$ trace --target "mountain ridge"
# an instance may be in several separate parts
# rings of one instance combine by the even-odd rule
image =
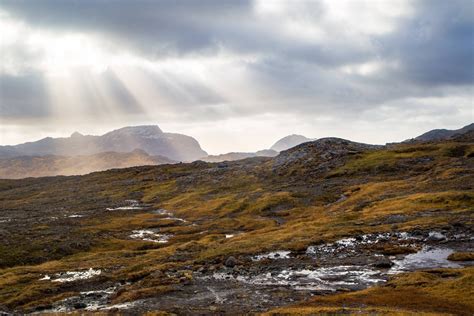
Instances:
[[[414,138],[406,140],[405,142],[416,141],[428,141],[443,140],[448,139],[460,134],[463,134],[470,131],[474,130],[474,123],[472,123],[458,129],[448,130],[450,129],[434,129],[424,133]]]
[[[197,140],[190,136],[176,133],[168,133],[164,132],[156,125],[147,125],[143,126],[130,126],[114,130],[99,136],[89,135],[83,135],[77,132],[73,133],[70,137],[66,137],[56,138],[48,137],[32,142],[27,142],[22,144],[5,146],[0,146],[0,157],[5,158],[23,156],[35,156],[54,155],[67,156],[90,155],[108,151],[121,152],[129,152],[135,149],[141,149],[152,155],[158,155],[167,157],[172,160],[179,161],[192,161],[207,155]]]

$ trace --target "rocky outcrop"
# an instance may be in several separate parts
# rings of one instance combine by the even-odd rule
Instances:
[[[273,168],[280,168],[290,167],[296,165],[302,166],[305,165],[317,165],[319,169],[326,169],[333,165],[338,164],[341,158],[347,157],[353,155],[366,151],[380,148],[383,146],[364,144],[338,138],[322,138],[315,141],[304,143],[285,151],[281,152],[278,156],[273,159]]]

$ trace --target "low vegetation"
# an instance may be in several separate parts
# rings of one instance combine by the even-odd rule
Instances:
[[[82,176],[0,180],[0,310],[27,312],[49,307],[53,302],[76,295],[82,286],[94,282],[125,285],[112,297],[112,303],[128,302],[167,293],[192,282],[193,272],[209,264],[222,265],[230,255],[243,262],[251,255],[284,248],[299,253],[311,245],[330,242],[351,235],[398,230],[449,229],[454,226],[473,227],[474,175],[474,160],[468,154],[474,151],[472,142],[449,142],[406,144],[339,154],[324,158],[317,151],[309,151],[301,158],[296,157],[291,163],[269,158],[255,158],[225,163],[197,163],[138,167],[100,172]],[[339,312],[457,314],[474,314],[473,292],[474,272],[472,268],[452,270],[437,270],[404,274],[381,286],[361,291],[323,296],[292,306],[269,311],[269,314],[306,314]],[[91,268],[103,271],[94,281],[84,280],[75,285],[42,281],[43,276]],[[154,229],[170,236],[167,244],[129,238],[132,230]],[[413,252],[407,248],[394,246],[377,249],[383,254],[395,255]],[[450,260],[472,260],[471,252],[451,254]],[[137,200],[141,208],[127,210],[128,200]],[[181,221],[156,213],[165,208]]]

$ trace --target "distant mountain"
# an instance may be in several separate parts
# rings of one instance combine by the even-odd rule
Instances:
[[[274,157],[279,154],[276,151],[269,149],[265,150],[261,150],[254,153],[250,152],[232,152],[224,154],[216,155],[210,155],[200,159],[207,162],[212,162],[233,161],[247,158],[256,157]]]
[[[474,130],[474,123],[472,123],[468,125],[456,130],[440,129],[435,129],[427,132],[413,139],[406,141],[429,141],[444,140],[454,137],[452,136],[463,134],[468,132]]]
[[[116,168],[123,168],[144,165],[156,165],[175,162],[163,156],[151,156],[144,151],[138,149],[128,153],[106,152],[92,155],[68,157],[51,155],[41,156],[25,156],[0,159],[0,178],[5,179],[14,179],[30,177],[54,176],[57,175],[79,175]]]
[[[117,152],[129,152],[137,149],[141,149],[152,155],[160,155],[176,161],[192,161],[207,155],[194,138],[185,135],[172,133],[165,133],[157,126],[137,126],[133,127],[125,127],[105,134],[100,136],[83,135],[77,132],[66,138],[54,138],[48,137],[35,142],[30,142],[13,146],[0,146],[0,158],[20,156],[34,156],[55,155],[66,156],[89,155],[110,151]]]
[[[308,142],[314,140],[301,135],[298,135],[294,134],[285,137],[277,141],[270,149],[274,150],[278,152],[283,151],[298,145],[302,143]]]
[[[208,162],[212,162],[233,161],[247,158],[256,157],[273,157],[277,156],[280,151],[283,151],[303,143],[314,140],[301,135],[297,135],[293,134],[285,137],[277,141],[270,149],[266,149],[255,152],[232,152],[224,154],[216,155],[211,155],[199,159]]]

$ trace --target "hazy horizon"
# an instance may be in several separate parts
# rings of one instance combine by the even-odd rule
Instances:
[[[305,136],[309,138],[339,137],[354,141],[370,144],[374,144],[383,145],[392,142],[400,142],[420,135],[428,131],[424,131],[417,134],[408,136],[402,139],[377,143],[375,142],[368,142],[363,139],[356,139],[350,135],[346,137],[342,135],[322,135],[317,137],[300,133],[288,133],[276,138],[272,141],[260,144],[256,144],[255,147],[248,147],[240,146],[240,148],[250,148],[247,150],[235,150],[236,147],[231,145],[223,146],[219,144],[215,144],[216,151],[209,150],[200,139],[191,134],[186,134],[187,135],[195,138],[200,144],[203,150],[204,150],[210,155],[215,155],[233,152],[254,152],[265,149],[268,149],[279,140],[287,136],[296,134]],[[72,133],[77,132],[83,135],[99,136],[104,134],[113,130],[119,129],[126,126],[119,127],[95,133],[91,133],[78,130],[64,134],[60,133],[54,134],[48,134],[43,137],[28,139],[21,143],[1,144],[0,145],[16,145],[27,142],[32,142],[37,141],[46,137],[61,138],[65,138],[70,137]],[[158,125],[165,133],[181,133],[185,134],[184,132],[179,132],[172,130],[163,129],[161,125],[157,124],[140,124],[143,125]],[[464,126],[453,127],[452,129],[458,129]],[[132,125],[136,127],[141,125]]]
[[[125,126],[157,125],[165,131],[185,134],[194,137],[209,154],[219,154],[233,151],[250,152],[270,147],[277,140],[292,133],[314,138],[333,136],[373,144],[402,141],[436,128],[456,129],[473,122],[474,49],[473,45],[474,9],[471,1],[297,1],[133,1],[17,1],[1,0],[0,5],[0,26],[2,30],[0,80],[0,145],[10,145],[37,140],[47,136],[66,137],[76,131],[86,134],[99,135]]]

